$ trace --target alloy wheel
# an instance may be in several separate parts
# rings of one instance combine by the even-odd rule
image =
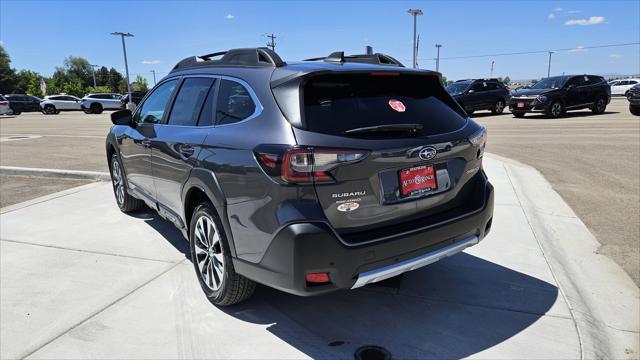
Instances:
[[[112,163],[112,180],[116,196],[117,203],[121,206],[124,202],[124,184],[121,170],[117,159],[114,159]]]
[[[495,106],[495,112],[497,113],[501,113],[503,111],[504,107],[504,103],[502,101],[498,101]]]
[[[560,103],[557,102],[552,105],[551,112],[553,116],[553,117],[557,117],[561,114],[562,108]]]
[[[219,289],[223,282],[224,276],[224,258],[220,234],[213,220],[208,215],[202,215],[197,219],[194,235],[194,240],[195,258],[197,265],[199,275],[202,281],[210,290],[215,291]]]
[[[604,112],[605,104],[605,103],[604,99],[599,99],[597,103],[596,104],[596,109],[598,113]]]

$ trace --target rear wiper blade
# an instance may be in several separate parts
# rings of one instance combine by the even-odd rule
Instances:
[[[416,133],[423,129],[423,125],[417,124],[407,123],[409,124],[394,124],[373,126],[357,128],[346,130],[344,133],[348,135],[359,134],[371,133],[392,132],[401,132]]]

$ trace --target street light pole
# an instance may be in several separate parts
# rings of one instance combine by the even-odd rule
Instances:
[[[548,72],[547,77],[550,77],[551,59],[551,57],[554,52],[555,51],[548,51],[549,55],[548,60]]]
[[[92,68],[93,85],[94,89],[96,88],[96,82],[95,71],[95,67],[97,67],[100,65],[92,65],[94,64],[90,65]]]
[[[131,100],[132,98],[130,82],[128,66],[128,65],[125,42],[125,37],[133,37],[134,35],[130,33],[118,32],[114,32],[110,34],[112,35],[116,35],[121,36],[123,50],[124,56],[127,85],[128,97]],[[133,104],[132,100],[128,104]]]
[[[155,70],[153,70],[149,71],[153,74],[154,86],[156,85],[156,75]]]
[[[409,9],[407,12],[413,16],[413,68],[417,68],[417,16],[422,15],[423,15],[423,12],[419,9]]]
[[[435,46],[437,49],[436,66],[436,72],[439,72],[439,66],[440,52],[440,48],[444,45],[440,44],[435,44]]]
[[[494,65],[495,61],[492,60],[491,64],[490,77],[491,78],[493,78]]]

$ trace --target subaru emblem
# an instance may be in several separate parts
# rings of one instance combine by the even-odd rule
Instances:
[[[419,157],[423,160],[429,160],[433,159],[436,155],[437,151],[434,147],[428,146],[420,150],[419,155]]]

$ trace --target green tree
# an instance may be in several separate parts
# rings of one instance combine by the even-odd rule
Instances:
[[[509,76],[507,76],[501,81],[506,85],[508,85],[511,81]]]
[[[85,93],[85,88],[83,85],[81,80],[77,79],[74,80],[64,84],[62,88],[63,92],[67,94],[73,95],[79,97],[83,97]]]
[[[112,67],[109,71],[109,77],[106,85],[110,88],[111,92],[120,92],[121,84],[123,77],[116,69]],[[126,87],[126,80],[125,82],[125,89]]]
[[[534,85],[540,81],[536,79],[532,79],[534,80],[531,80],[531,84]]]
[[[86,92],[89,93],[107,93],[111,92],[111,89],[107,86],[98,86],[96,87],[90,87],[86,89]]]
[[[108,68],[104,66],[102,66],[95,72],[96,80],[96,85],[99,86],[108,86],[109,78],[110,74]],[[109,92],[111,91],[106,91]]]
[[[10,65],[11,61],[9,55],[1,45],[0,47],[0,94],[5,94],[12,93],[16,84],[17,80],[17,76],[15,71]]]
[[[133,83],[131,85],[132,91],[138,91],[147,92],[148,90],[148,83],[146,79],[140,75],[138,74],[135,79]]]
[[[17,81],[13,92],[24,93],[40,97],[44,96],[43,95],[40,89],[40,80],[42,76],[36,72],[28,70],[22,70],[17,73]]]
[[[68,77],[71,82],[75,82],[79,81],[82,85],[84,89],[93,85],[93,76],[92,74],[93,70],[89,62],[85,59],[81,57],[69,56],[64,61],[64,68]]]

